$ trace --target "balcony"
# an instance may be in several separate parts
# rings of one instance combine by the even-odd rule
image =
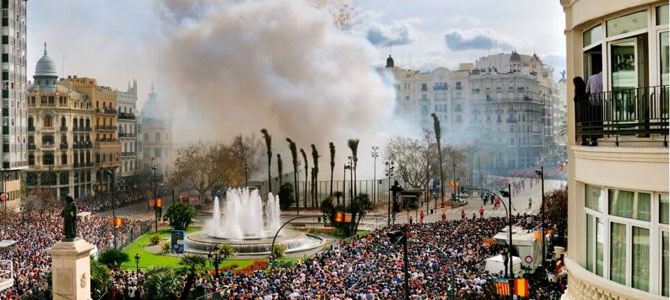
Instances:
[[[103,125],[98,125],[100,126],[96,126],[96,130],[97,130],[104,131],[102,130],[109,131],[113,131],[117,130],[118,127],[117,126]]]
[[[36,145],[34,144],[29,144],[27,147],[27,148],[29,151],[33,151],[36,150]]]
[[[118,119],[133,120],[137,119],[136,118],[136,116],[134,114],[130,113],[119,113],[118,115]]]
[[[595,139],[600,138],[613,138],[615,145],[619,147],[622,136],[627,141],[643,138],[649,139],[655,137],[662,137],[664,146],[668,148],[669,108],[670,90],[669,85],[661,86],[625,89],[589,95],[588,100],[575,103],[576,138],[587,138]]]
[[[124,157],[126,157],[135,156],[137,152],[123,152],[122,155]]]
[[[60,149],[63,150],[67,150],[68,148],[68,144],[66,143],[61,143],[60,145]]]
[[[116,115],[118,113],[116,109],[107,107],[106,107],[102,109],[96,109],[95,112],[99,114],[112,114]]]
[[[130,137],[131,138],[136,137],[136,134],[132,133],[119,133],[119,137],[126,138]]]
[[[74,127],[73,130],[75,132],[89,132],[93,129],[90,127]]]
[[[66,126],[61,126],[60,129],[60,131],[67,131],[68,129],[68,127]]]
[[[78,141],[80,142],[75,142],[73,146],[73,149],[91,149],[92,147],[92,142],[90,141]]]

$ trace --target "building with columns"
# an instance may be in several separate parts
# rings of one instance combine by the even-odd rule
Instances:
[[[562,299],[627,299],[661,300],[670,297],[670,222],[668,133],[670,93],[670,48],[668,31],[669,9],[668,1],[644,0],[560,0],[565,12],[566,55],[567,59],[568,147],[568,247],[565,262],[568,272],[568,288]],[[591,95],[575,99],[575,85],[572,80],[577,77],[584,78],[591,88]]]
[[[136,113],[137,113],[136,105],[137,99],[137,81],[133,80],[132,86],[129,82],[127,91],[117,91],[116,94],[117,97],[116,102],[118,114],[118,134],[121,145],[122,162],[121,163],[120,174],[122,178],[135,175],[139,169],[138,148],[139,147],[137,134],[138,130]]]
[[[160,101],[152,83],[151,91],[148,96],[148,100],[141,109],[141,136],[140,140],[142,151],[142,170],[146,172],[151,171],[152,166],[156,166],[156,175],[159,176],[167,175],[173,171],[172,166],[174,158],[174,149],[172,127],[172,119],[169,109],[165,103]]]
[[[2,148],[0,152],[2,157],[1,176],[2,184],[0,188],[9,194],[9,206],[17,206],[21,198],[21,184],[22,170],[28,168],[27,134],[27,103],[26,99],[27,79],[26,69],[27,63],[26,55],[27,51],[26,36],[26,17],[27,3],[23,0],[8,0],[2,2],[3,15],[2,20],[2,75]]]

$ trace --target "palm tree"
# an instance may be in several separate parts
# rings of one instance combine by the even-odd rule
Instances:
[[[203,268],[207,265],[207,260],[203,256],[195,255],[189,255],[187,254],[180,259],[179,264],[183,266],[188,272],[188,274],[181,297],[181,300],[185,300],[188,299],[188,295],[196,277],[196,271],[197,271]]]
[[[298,187],[297,176],[299,171],[298,168],[297,147],[295,143],[290,138],[286,138],[286,140],[289,144],[289,148],[291,152],[294,174],[294,193],[296,201],[296,212],[299,213],[299,198]]]
[[[307,187],[308,169],[308,162],[306,154],[304,150],[304,149],[301,148],[300,151],[302,156],[305,163],[304,167],[305,169],[305,187],[304,191],[305,207],[307,206],[307,199],[308,201],[307,192]]]
[[[317,149],[314,144],[311,144],[312,152],[313,163],[314,167],[312,169],[312,193],[313,207],[317,202],[318,204],[317,195],[317,186],[318,170],[319,172],[318,165],[319,167],[318,161],[319,157],[320,157]]]
[[[153,267],[148,269],[145,275],[145,280],[143,286],[145,293],[144,298],[148,300],[173,300],[177,298],[177,294],[179,291],[179,280],[172,269],[167,267],[159,267],[155,268]]]
[[[280,155],[278,152],[277,157],[277,164],[279,180],[279,186],[281,187],[283,179],[283,163]]]
[[[266,151],[268,159],[268,191],[270,192],[272,191],[271,170],[272,151],[271,149],[272,144],[271,140],[272,140],[271,136],[265,128],[264,127],[261,131],[262,134],[266,144]]]
[[[222,245],[218,246],[221,251],[221,255],[222,254],[224,259],[227,259],[236,255],[235,250],[230,244],[220,244]]]
[[[330,166],[331,170],[330,175],[330,194],[332,197],[333,193],[333,176],[335,164],[335,159],[334,161],[335,153],[335,147],[333,142],[331,142],[329,143],[330,153]]]
[[[432,113],[431,115],[433,118],[435,136],[437,144],[440,170],[440,186],[441,192],[440,190],[442,202],[443,200],[444,202],[444,183],[443,162],[442,158],[441,139],[441,131],[440,122],[436,114]],[[437,209],[437,202],[435,206],[435,209]]]
[[[353,163],[354,183],[353,189],[354,195],[357,195],[356,187],[357,185],[357,160],[358,162],[357,154],[357,150],[359,143],[359,139],[349,139],[348,141],[348,145],[351,150],[354,164]]]

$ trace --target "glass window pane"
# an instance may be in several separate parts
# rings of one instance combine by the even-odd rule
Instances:
[[[633,212],[634,192],[613,190],[609,190],[609,214],[622,217],[632,218]]]
[[[617,35],[626,33],[632,31],[645,28],[647,27],[647,10],[638,12],[620,17],[607,21],[607,36],[609,37]]]
[[[605,202],[605,193],[603,189],[595,186],[586,185],[586,193],[585,197],[586,207],[592,209],[602,212],[604,212]]]
[[[665,6],[660,6],[656,8],[656,25],[667,25],[669,20],[669,5],[663,5]]]
[[[659,40],[660,66],[659,71],[660,69],[661,81],[662,85],[670,85],[670,69],[669,58],[670,52],[669,39],[669,35],[668,31],[660,32]],[[667,100],[667,92],[666,94],[666,102]]]
[[[670,215],[670,200],[669,195],[665,194],[666,195],[659,195],[659,222],[664,224],[668,224],[669,223]]]
[[[649,229],[637,227],[633,227],[632,268],[632,287],[645,291],[649,291],[649,255],[650,257],[649,248]]]
[[[600,41],[602,37],[602,27],[603,26],[599,25],[595,27],[584,32],[583,37],[583,46],[585,47]]]
[[[668,297],[666,296],[670,296],[670,275],[669,277],[670,271],[670,233],[664,230],[662,233],[662,295]]]
[[[612,222],[611,224],[610,267],[610,279],[615,282],[626,285],[626,225]]]
[[[633,218],[640,220],[647,221],[651,221],[651,195],[648,193],[638,193],[638,197],[636,202],[634,204],[635,208]]]
[[[593,216],[587,214],[586,217],[586,269],[594,273],[593,247],[594,239],[594,235]]]
[[[596,274],[603,277],[604,255],[605,232],[604,222],[600,218],[596,218]]]

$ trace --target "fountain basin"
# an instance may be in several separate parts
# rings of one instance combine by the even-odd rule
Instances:
[[[272,237],[233,239],[221,238],[212,236],[205,231],[192,233],[187,235],[185,241],[186,251],[191,253],[206,254],[217,245],[223,244],[227,244],[234,248],[237,255],[244,256],[268,256],[271,251]],[[284,246],[287,253],[291,253],[312,250],[322,246],[326,242],[320,237],[314,235],[288,229],[283,229],[281,233],[276,239],[275,244],[280,244]]]

